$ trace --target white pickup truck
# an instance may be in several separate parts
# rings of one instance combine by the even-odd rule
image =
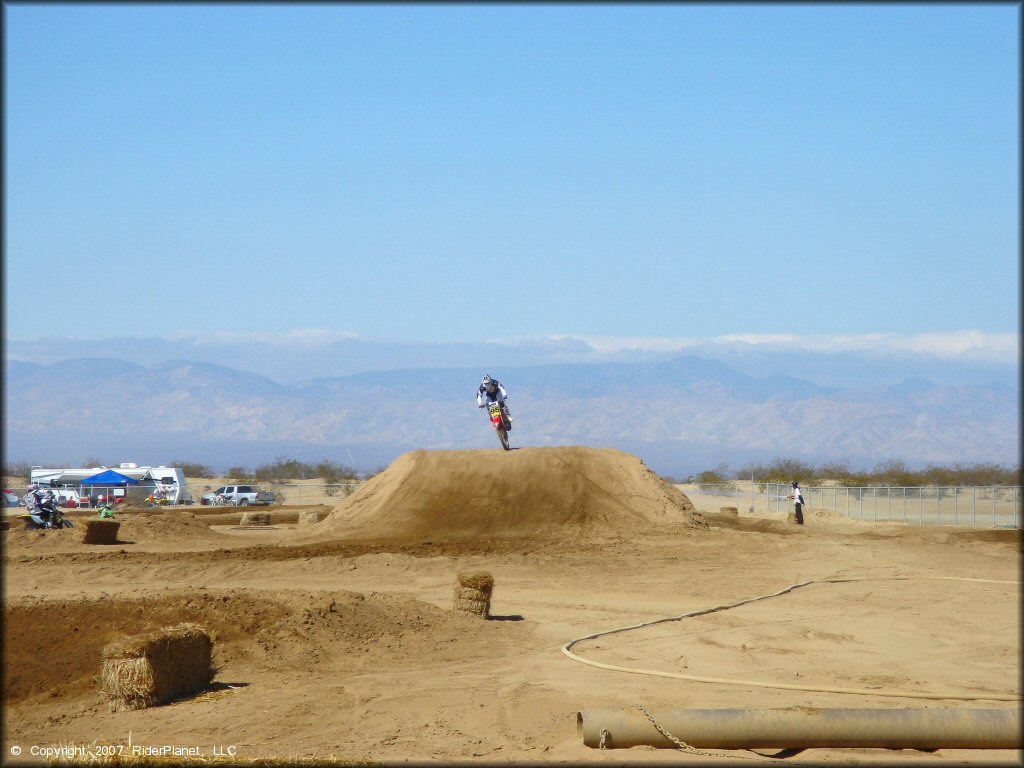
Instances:
[[[275,496],[273,492],[258,491],[253,485],[231,485],[229,486],[222,486],[210,493],[205,494],[201,499],[201,503],[205,505],[218,504],[226,504],[235,506],[258,505],[268,505],[274,502]]]

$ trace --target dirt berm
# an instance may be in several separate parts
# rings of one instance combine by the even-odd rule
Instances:
[[[626,534],[668,523],[703,528],[707,525],[685,494],[653,473],[638,457],[616,450],[576,447],[524,448],[507,452],[500,450],[413,451],[400,456],[389,468],[366,483],[317,526],[320,534],[387,538],[544,537]]]

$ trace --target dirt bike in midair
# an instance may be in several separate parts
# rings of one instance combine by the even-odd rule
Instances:
[[[492,401],[487,404],[487,406],[491,421],[497,433],[500,442],[504,450],[510,450],[508,432],[511,428],[511,424],[508,418],[508,415],[503,403],[498,401]]]

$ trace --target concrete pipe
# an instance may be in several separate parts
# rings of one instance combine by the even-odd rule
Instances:
[[[798,707],[785,709],[705,709],[652,711],[651,715],[663,729],[686,744],[698,748],[739,749],[773,748],[788,749],[830,748],[938,749],[1019,749],[1024,745],[1020,710],[982,709],[824,709]],[[577,730],[588,747],[623,748],[643,745],[664,748],[678,748],[676,744],[661,733],[644,713],[633,709],[581,711],[577,715]]]

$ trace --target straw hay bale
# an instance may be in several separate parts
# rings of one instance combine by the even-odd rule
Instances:
[[[196,624],[185,623],[144,634],[127,637],[103,648],[102,691],[108,696],[111,711],[131,710],[153,706],[206,688],[212,679],[214,671],[212,665],[212,639],[206,630]]]
[[[720,507],[720,513],[725,516],[730,516],[734,517],[738,516],[739,512],[737,507]]]
[[[307,510],[305,511],[300,511],[298,517],[298,524],[303,525],[314,524],[320,521],[317,511]]]
[[[453,609],[487,617],[489,612],[490,604],[494,583],[493,575],[483,571],[464,571],[457,574],[457,581],[454,591]]]
[[[117,535],[119,530],[120,522],[112,519],[89,519],[84,522],[84,532],[82,542],[88,544],[113,544],[117,543]]]
[[[264,526],[268,526],[272,524],[272,517],[270,513],[260,512],[246,512],[241,515],[240,525]]]

